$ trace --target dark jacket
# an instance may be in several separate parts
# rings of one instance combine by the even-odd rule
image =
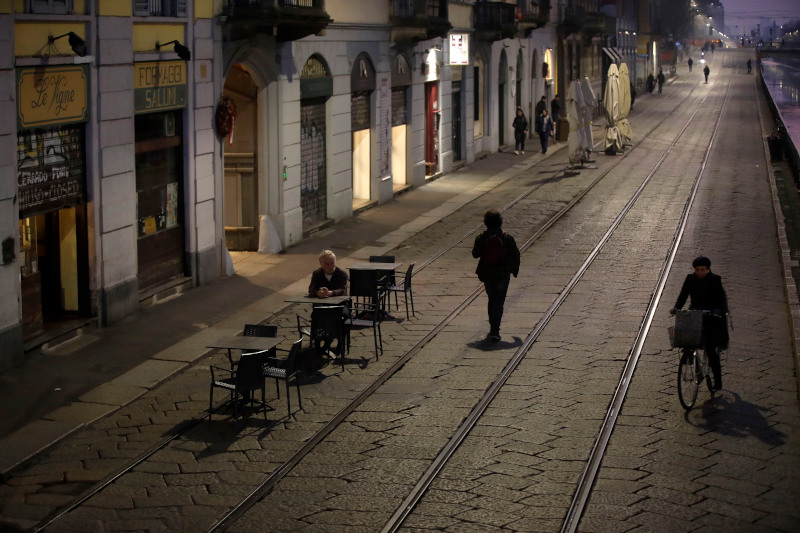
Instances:
[[[710,272],[702,280],[694,274],[687,275],[675,305],[677,309],[682,308],[688,298],[691,298],[690,309],[711,311],[715,315],[720,315],[724,318],[714,316],[704,316],[703,323],[703,332],[706,342],[711,342],[724,349],[728,347],[729,338],[726,320],[723,316],[729,313],[727,297],[723,287],[721,277]]]
[[[520,137],[524,137],[528,127],[528,122],[524,115],[516,116],[512,124],[515,132],[515,136]]]
[[[311,280],[308,291],[309,296],[316,296],[318,290],[322,287],[326,287],[333,292],[335,296],[347,295],[348,284],[349,280],[347,273],[337,266],[330,281],[328,281],[322,268],[316,269],[312,274]]]
[[[537,116],[540,114],[542,109],[546,109],[547,105],[545,101],[541,100],[536,104],[535,109],[535,115]]]
[[[552,134],[553,128],[553,121],[549,115],[544,116],[540,115],[536,117],[536,132],[539,133],[548,135]]]
[[[561,107],[559,100],[553,99],[551,103],[551,111],[553,119],[556,120],[560,117]]]
[[[722,285],[722,277],[709,272],[704,278],[700,279],[694,273],[688,274],[684,282],[680,293],[675,304],[675,308],[680,309],[686,303],[687,298],[691,298],[690,309],[703,310],[709,310],[716,314],[724,315],[728,313],[728,305],[726,293]]]
[[[488,282],[497,281],[513,274],[516,278],[519,272],[520,260],[520,252],[513,237],[501,230],[487,230],[476,237],[472,251],[473,258],[480,258],[476,270],[479,280],[483,282]],[[501,233],[503,239],[505,250],[504,258],[503,262],[497,265],[484,265],[483,254],[485,242],[488,236],[497,232]]]

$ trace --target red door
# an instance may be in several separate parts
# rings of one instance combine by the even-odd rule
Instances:
[[[425,85],[426,105],[425,156],[426,166],[426,175],[434,175],[438,170],[439,134],[439,121],[440,117],[438,97],[438,82],[430,82]]]

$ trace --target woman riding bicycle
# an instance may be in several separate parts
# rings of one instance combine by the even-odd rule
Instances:
[[[693,260],[694,273],[687,275],[674,307],[670,312],[673,314],[682,308],[688,297],[692,298],[689,309],[709,311],[703,318],[703,332],[704,348],[714,376],[714,384],[713,391],[719,391],[722,387],[720,357],[717,349],[727,349],[729,337],[725,318],[729,312],[727,298],[722,282],[721,276],[713,274],[710,270],[711,262],[707,257],[701,256]]]

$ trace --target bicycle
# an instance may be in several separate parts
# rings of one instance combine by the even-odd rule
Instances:
[[[686,411],[691,410],[695,404],[699,391],[700,383],[704,380],[713,397],[714,390],[711,379],[712,374],[704,348],[703,335],[703,315],[712,314],[708,311],[696,310],[678,310],[675,315],[675,327],[669,329],[671,343],[673,348],[682,348],[679,364],[677,381],[679,401]]]

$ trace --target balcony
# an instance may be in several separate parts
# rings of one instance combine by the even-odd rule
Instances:
[[[582,6],[570,5],[563,5],[559,18],[559,27],[567,34],[576,33],[580,32],[588,36],[597,35],[605,33],[615,34],[613,25],[609,29],[606,15],[598,12],[588,11]]]
[[[325,10],[324,0],[225,0],[221,19],[223,23],[223,40],[234,41],[252,38],[262,34],[273,35],[278,42],[294,41],[310,35],[319,34],[332,20]]]
[[[518,0],[517,5],[517,31],[527,36],[535,29],[543,27],[549,22],[551,5],[550,0]]]
[[[403,42],[425,40],[440,37],[445,37],[452,27],[448,18],[448,0],[391,0],[391,7],[390,20],[392,25],[391,40],[395,42]]]
[[[476,32],[476,37],[481,40],[490,42],[515,37],[517,29],[515,17],[517,9],[516,5],[501,2],[479,1],[474,6],[473,14],[474,18],[474,25]]]

